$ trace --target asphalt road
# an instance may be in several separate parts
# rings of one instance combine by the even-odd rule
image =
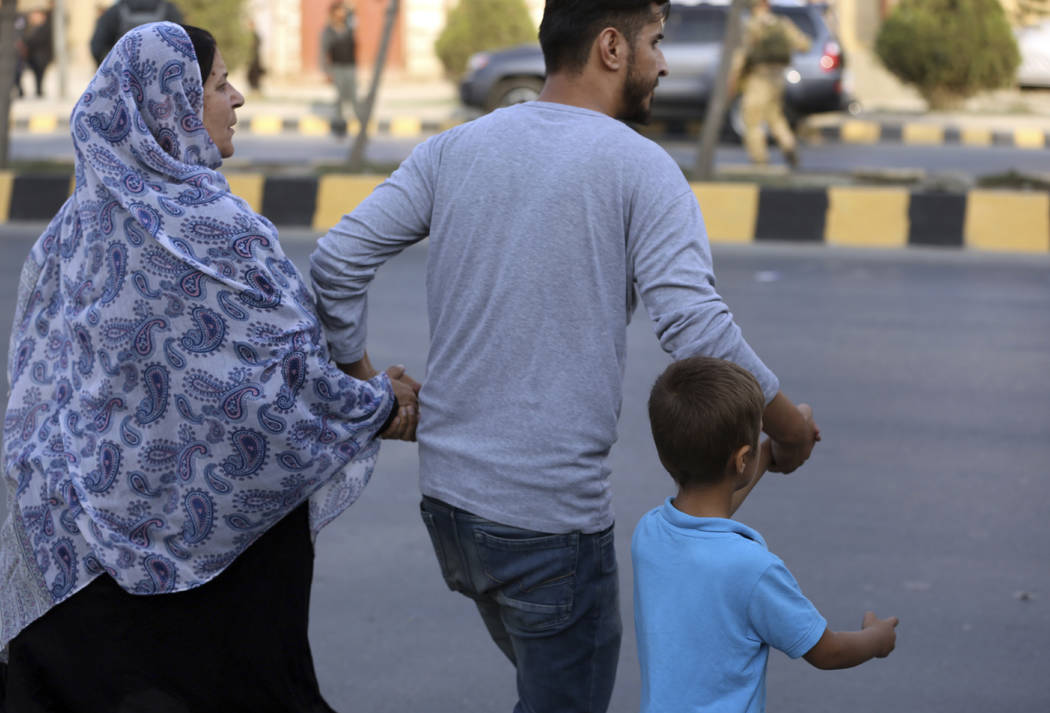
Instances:
[[[874,145],[832,144],[808,146],[803,144],[800,151],[802,172],[849,174],[857,170],[888,169],[923,171],[932,174],[955,174],[972,177],[1006,173],[1012,170],[1024,173],[1047,174],[1049,151],[1003,147],[973,147],[950,145],[923,147],[887,143]],[[236,136],[236,155],[224,164],[228,170],[252,170],[260,164],[284,164],[288,166],[337,163],[349,155],[350,138],[308,137],[291,134],[261,136],[244,133]],[[38,135],[21,132],[13,134],[10,151],[13,161],[71,161],[73,154],[71,139],[66,134]],[[419,139],[378,136],[370,141],[367,156],[371,162],[381,165],[394,165],[406,158]],[[678,139],[661,140],[666,150],[685,168],[693,168],[696,155],[696,142]],[[722,145],[716,152],[717,166],[749,166],[749,160],[742,146]],[[771,151],[771,163],[783,163],[779,152],[774,146]]]
[[[1042,712],[1050,710],[1050,559],[1050,256],[1020,257],[933,251],[850,251],[827,247],[754,245],[715,248],[719,286],[752,344],[778,373],[789,396],[812,404],[825,437],[808,465],[792,476],[768,475],[737,516],[763,533],[834,628],[856,628],[865,609],[902,618],[894,655],[844,672],[821,672],[774,652],[769,665],[769,710],[777,713]],[[339,711],[458,713],[509,711],[515,700],[513,670],[490,642],[470,603],[445,589],[418,514],[415,450],[410,444],[385,443],[375,477],[360,501],[318,537],[311,634],[319,677],[331,704]],[[631,622],[629,535],[637,519],[671,492],[671,481],[661,472],[648,434],[644,406],[651,380],[667,363],[642,312],[630,326],[621,437],[611,456],[617,511],[625,638],[612,712],[637,711],[639,680]],[[370,351],[376,364],[400,362],[422,375],[427,331],[422,298],[425,245],[407,251],[382,269],[370,293]],[[20,263],[40,226],[0,226],[0,336],[8,333]],[[303,267],[312,246],[312,235],[284,233],[285,250]]]

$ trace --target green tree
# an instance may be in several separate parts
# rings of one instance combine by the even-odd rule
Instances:
[[[247,25],[245,12],[246,0],[175,0],[175,4],[183,11],[185,23],[206,29],[213,34],[227,66],[231,71],[246,64],[249,56],[251,44],[251,35]]]
[[[1005,14],[998,0],[901,0],[882,26],[876,41],[876,52],[886,68],[904,82],[914,85],[933,109],[948,108],[980,91],[1007,86],[1013,83],[1020,60],[1018,48]]]
[[[455,78],[460,76],[466,71],[468,58],[476,52],[503,48],[519,44],[537,41],[537,30],[523,0],[460,0],[457,6],[448,13],[446,25],[435,44],[435,50],[448,76]]]

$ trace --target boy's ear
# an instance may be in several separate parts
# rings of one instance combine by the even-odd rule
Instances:
[[[734,452],[731,458],[732,466],[736,475],[741,476],[746,472],[749,458],[750,458],[753,450],[752,446],[748,445],[743,445]]]

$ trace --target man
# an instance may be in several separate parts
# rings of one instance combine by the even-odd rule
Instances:
[[[658,80],[668,72],[659,44],[668,5],[647,0],[547,0],[539,35],[549,73],[539,100],[502,109],[427,140],[363,203],[322,238],[312,257],[311,272],[334,358],[353,374],[374,374],[365,352],[365,291],[378,266],[410,244],[429,236],[426,286],[431,338],[419,419],[422,513],[448,586],[473,598],[494,641],[517,668],[518,711],[605,711],[612,693],[621,635],[608,456],[619,416],[628,320],[640,294],[663,347],[676,358],[698,354],[729,358],[756,374],[769,404],[764,413],[779,470],[790,471],[809,457],[816,425],[779,390],[778,381],[747,345],[715,288],[700,208],[676,163],[658,146],[616,120],[645,121]]]
[[[342,0],[338,0],[330,6],[328,22],[322,31],[321,40],[321,67],[328,78],[335,86],[337,94],[334,108],[335,114],[334,131],[339,134],[345,133],[344,105],[349,104],[355,118],[360,116],[356,87],[356,41],[355,34],[357,21],[354,12]]]
[[[756,0],[752,15],[745,25],[742,45],[734,57],[733,76],[742,75],[741,111],[745,129],[744,144],[753,163],[764,165],[768,162],[767,139],[762,125],[768,126],[789,165],[794,168],[798,163],[795,137],[783,113],[784,73],[791,61],[792,53],[809,51],[811,44],[809,39],[790,19],[773,14],[769,0]]]
[[[167,21],[178,23],[183,23],[182,13],[173,3],[166,0],[119,0],[104,12],[98,19],[90,44],[90,48],[96,63],[100,64],[119,38],[135,27],[152,22]]]

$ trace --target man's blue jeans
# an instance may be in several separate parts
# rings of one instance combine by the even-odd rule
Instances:
[[[514,713],[604,713],[608,707],[614,682],[622,632],[613,527],[598,534],[546,534],[495,523],[426,496],[420,508],[448,587],[473,599],[494,641],[516,667],[519,700]]]

